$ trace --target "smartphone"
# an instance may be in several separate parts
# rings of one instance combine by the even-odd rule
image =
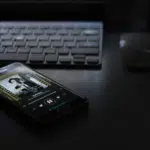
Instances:
[[[46,123],[56,119],[60,117],[74,112],[78,110],[84,106],[88,104],[88,102],[87,98],[84,98],[76,94],[75,93],[64,86],[49,78],[35,71],[21,63],[16,62],[9,65],[0,68],[0,96],[4,98],[4,100],[11,104],[12,107],[20,111],[27,116],[37,122],[42,123]]]

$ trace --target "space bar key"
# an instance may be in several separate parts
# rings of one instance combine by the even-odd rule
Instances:
[[[86,54],[84,55],[88,54],[87,55],[89,54],[94,55],[98,55],[99,53],[99,49],[97,48],[72,48],[71,51],[71,53],[76,55],[77,54]]]
[[[28,54],[17,54],[19,55],[15,54],[0,54],[0,61],[26,61],[28,57]]]

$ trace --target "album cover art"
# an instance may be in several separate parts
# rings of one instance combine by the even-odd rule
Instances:
[[[33,93],[38,92],[38,91],[47,87],[48,86],[44,84],[39,81],[35,78],[33,77],[29,74],[17,74],[15,75],[14,75],[0,81],[0,85],[4,88],[11,92],[12,93],[16,95],[26,94],[30,92],[31,93]]]

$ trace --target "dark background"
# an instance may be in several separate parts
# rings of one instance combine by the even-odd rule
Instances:
[[[1,20],[81,20],[104,20],[104,38],[103,55],[102,68],[99,70],[74,70],[40,69],[37,70],[44,74],[65,85],[73,90],[80,95],[85,96],[89,99],[89,110],[87,115],[82,114],[75,119],[69,119],[53,127],[52,127],[42,134],[34,134],[31,130],[27,130],[16,120],[7,115],[3,109],[0,110],[0,145],[2,150],[7,149],[87,149],[97,149],[106,148],[112,149],[115,145],[121,149],[134,149],[137,147],[144,150],[146,146],[145,144],[149,142],[148,132],[150,123],[149,102],[150,73],[148,72],[137,73],[129,72],[124,66],[118,45],[120,36],[120,33],[131,31],[149,31],[149,23],[148,0],[142,0],[126,1],[124,0],[119,2],[115,1],[111,2],[105,1],[94,4],[68,3],[70,4],[51,4],[43,3],[34,4],[16,3],[8,4],[4,3],[0,5],[0,16]]]
[[[36,0],[32,1],[26,0],[27,1],[20,0],[16,1],[10,0],[12,1],[5,0],[7,1],[1,1],[0,8],[0,16],[1,20],[83,20],[81,21],[88,20],[103,20],[105,25],[105,31],[117,32],[132,31],[147,31],[149,27],[149,1],[147,0],[120,0],[122,1],[114,0],[88,0],[90,1],[84,0],[54,0],[56,1],[48,0]]]

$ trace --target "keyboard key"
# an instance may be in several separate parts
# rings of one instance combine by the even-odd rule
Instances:
[[[76,39],[76,41],[86,41],[88,39],[84,36],[77,36]]]
[[[81,64],[85,63],[85,60],[83,59],[74,59],[73,62],[76,63],[83,63]]]
[[[68,55],[69,53],[69,49],[65,48],[60,48],[58,51],[59,54],[62,55]]]
[[[1,45],[5,47],[11,47],[13,44],[13,42],[11,41],[1,41]]]
[[[37,29],[39,27],[35,25],[31,25],[27,27],[29,28],[28,29],[32,30],[33,29]]]
[[[51,36],[50,39],[52,41],[60,41],[61,40],[61,36]]]
[[[48,54],[46,57],[46,61],[49,63],[56,63],[58,59],[58,56],[53,54]]]
[[[60,63],[71,63],[72,57],[68,56],[59,56],[59,59]]]
[[[72,50],[71,48],[71,53],[74,55],[82,54],[89,55],[98,55],[99,53],[99,49],[97,48],[73,48]]]
[[[0,48],[0,53],[3,53],[5,50],[5,48]]]
[[[58,32],[56,30],[52,29],[47,29],[49,30],[45,30],[45,33],[49,35],[54,35]]]
[[[21,33],[21,30],[17,29],[12,29],[14,30],[10,30],[9,33],[12,35],[17,35]]]
[[[65,24],[64,28],[67,29],[74,29],[75,28],[74,24]]]
[[[27,41],[35,41],[37,37],[33,35],[27,35],[26,38]]]
[[[5,29],[11,29],[15,28],[11,25],[7,25],[7,26],[2,27]]]
[[[67,35],[69,33],[68,30],[58,30],[58,34],[61,35]]]
[[[39,29],[40,30],[35,30],[34,33],[36,35],[40,35],[44,34],[44,31]]]
[[[18,25],[20,26],[16,26],[15,29],[25,29],[27,27],[23,25]]]
[[[57,25],[52,25],[52,29],[61,29],[63,26],[60,24],[55,24]]]
[[[0,35],[7,34],[8,33],[8,29],[0,29]]]
[[[28,48],[18,48],[18,52],[21,53],[29,53],[30,49]]]
[[[80,35],[81,34],[81,30],[72,30],[71,34],[74,35]]]
[[[73,41],[75,38],[72,36],[64,36],[61,38],[65,41]]]
[[[83,55],[75,55],[73,60],[75,64],[76,63],[84,63],[85,61],[85,56]]]
[[[52,46],[58,48],[63,47],[64,43],[63,45],[63,42],[52,42]]]
[[[31,48],[31,53],[42,53],[43,51],[43,49],[41,48]]]
[[[90,28],[95,29],[100,29],[100,24],[98,23],[94,24],[96,23],[92,23],[90,26]]]
[[[90,64],[98,64],[99,63],[99,59],[96,57],[87,57],[87,63]]]
[[[76,28],[80,29],[84,29],[88,28],[88,26],[85,22],[85,24],[80,24],[80,23],[76,25]]]
[[[11,47],[12,48],[7,48],[6,51],[8,53],[16,53],[17,52],[17,48]]]
[[[33,31],[31,30],[26,30],[28,29],[22,31],[23,36],[24,35],[31,35]]]
[[[45,35],[40,35],[39,37],[38,35],[38,40],[44,41],[47,40],[45,41],[49,40],[49,36]]]
[[[26,38],[22,35],[17,35],[13,37],[15,41],[24,41],[24,38]]]
[[[74,55],[74,57],[73,55],[74,59],[85,59],[85,55]]]
[[[76,47],[76,43],[74,42],[65,42],[65,47],[69,48],[73,48]]]
[[[19,61],[24,61],[22,62],[27,61],[28,57],[28,54],[19,54],[15,57],[18,57],[14,60]]]
[[[100,39],[100,37],[98,36],[89,36],[87,37],[88,41],[99,41]]]
[[[35,54],[33,55],[32,53],[29,59],[30,62],[43,62],[44,60],[44,55],[39,54]]]
[[[2,35],[1,38],[1,40],[11,40],[12,38],[12,36],[10,35]]]
[[[39,42],[33,41],[29,41],[28,43],[27,41],[27,46],[30,47],[37,47],[38,43]]]
[[[25,62],[28,58],[28,54],[17,54],[19,55],[15,54],[9,53],[11,54],[7,53],[5,54],[0,54],[0,60],[3,61],[8,61],[6,62],[11,61],[20,61],[23,62],[21,61]]]
[[[54,48],[45,48],[44,51],[44,53],[53,54],[57,53],[56,52],[56,49]]]
[[[16,41],[15,43],[14,41],[14,46],[18,47],[22,47],[26,45],[26,42],[22,41]]]
[[[39,46],[42,47],[49,47],[50,46],[50,42],[48,41],[41,41],[40,43],[39,41]]]
[[[83,35],[99,35],[99,30],[94,30],[88,29],[83,31]]]
[[[39,27],[41,28],[39,29],[49,29],[51,27],[47,25],[43,25]]]
[[[97,42],[79,42],[78,45],[80,48],[98,48],[99,47],[99,43]]]

